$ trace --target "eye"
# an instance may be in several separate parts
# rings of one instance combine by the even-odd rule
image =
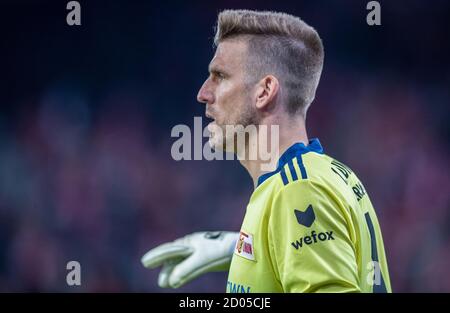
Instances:
[[[224,79],[225,79],[225,74],[222,74],[224,73],[217,71],[215,71],[211,73],[213,75],[211,75],[214,80],[221,81]]]

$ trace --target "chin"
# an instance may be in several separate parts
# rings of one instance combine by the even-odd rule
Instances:
[[[226,139],[221,136],[215,135],[213,135],[213,136],[209,138],[208,142],[211,148],[215,150],[215,151],[219,151],[229,153],[235,153],[235,147],[234,140],[232,139]]]
[[[236,139],[234,135],[233,134],[230,138],[226,138],[224,143],[223,143],[222,147],[225,152],[232,153],[236,153]]]
[[[223,140],[220,136],[214,135],[213,135],[209,138],[208,142],[209,146],[214,150],[217,151],[223,151],[224,149]]]

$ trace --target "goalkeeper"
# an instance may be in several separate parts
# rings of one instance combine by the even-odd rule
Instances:
[[[152,249],[142,257],[142,263],[149,268],[162,267],[159,277],[159,286],[176,288],[207,272],[229,270],[226,292],[392,292],[382,237],[376,214],[363,184],[349,167],[325,154],[318,138],[309,139],[305,128],[306,113],[315,96],[322,70],[324,55],[322,42],[317,32],[299,18],[283,13],[249,11],[245,10],[226,10],[219,14],[214,42],[216,47],[215,55],[209,65],[209,75],[198,93],[198,101],[205,104],[207,117],[214,120],[207,126],[211,133],[209,143],[213,148],[236,153],[254,181],[254,191],[249,201],[240,232],[198,232]],[[257,133],[247,135],[268,141],[274,133],[280,141],[270,151],[278,150],[271,170],[264,169],[262,158],[243,158],[255,148],[250,140],[240,145],[235,141],[244,129],[230,126],[259,126]],[[271,132],[263,134],[261,125],[268,126]]]

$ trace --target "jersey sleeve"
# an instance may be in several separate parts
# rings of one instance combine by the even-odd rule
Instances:
[[[349,226],[350,222],[342,211],[342,205],[325,187],[307,180],[293,182],[285,186],[278,192],[273,201],[268,226],[268,232],[269,250],[275,271],[285,292],[360,292],[358,280],[358,270],[355,247],[350,235]]]

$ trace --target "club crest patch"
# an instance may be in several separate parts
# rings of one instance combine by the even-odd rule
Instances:
[[[236,254],[244,258],[254,261],[256,261],[254,253],[253,239],[253,235],[245,232],[241,231],[239,235],[239,238],[236,244],[235,250],[235,254]]]

